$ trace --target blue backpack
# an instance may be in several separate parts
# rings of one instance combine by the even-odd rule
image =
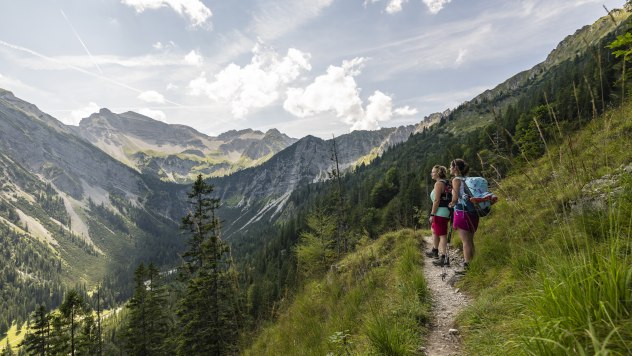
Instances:
[[[466,177],[464,181],[464,190],[466,194],[465,201],[465,210],[471,213],[475,213],[480,217],[488,216],[491,212],[491,206],[499,199],[493,193],[489,192],[487,179],[481,177]]]

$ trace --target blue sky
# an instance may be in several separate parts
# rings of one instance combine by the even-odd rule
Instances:
[[[212,136],[231,129],[278,129],[296,138],[310,134],[326,138],[356,129],[372,129],[418,123],[429,114],[452,108],[543,60],[565,36],[605,15],[604,5],[610,9],[623,6],[622,0],[232,0],[0,0],[0,88],[7,89],[69,125],[105,107],[115,112],[135,111],[171,124],[185,124]]]

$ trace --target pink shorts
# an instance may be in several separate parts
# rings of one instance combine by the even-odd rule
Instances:
[[[438,236],[442,236],[447,235],[448,229],[448,225],[449,219],[444,217],[438,216],[433,216],[432,219],[431,230]]]
[[[478,227],[479,219],[478,215],[455,209],[453,219],[453,228],[460,229],[472,232],[472,233],[476,232]]]

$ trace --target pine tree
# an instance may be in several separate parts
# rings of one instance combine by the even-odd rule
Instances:
[[[32,314],[32,322],[30,325],[30,332],[26,335],[22,344],[28,353],[34,355],[44,355],[48,353],[48,347],[50,328],[50,320],[48,312],[44,305],[40,305]]]
[[[76,340],[80,317],[86,315],[88,309],[83,297],[75,290],[70,290],[67,294],[59,309],[66,325],[70,326],[69,330],[70,334],[70,354],[74,356],[76,352]]]
[[[123,334],[125,341],[125,345],[126,351],[132,355],[146,355],[148,349],[146,336],[147,326],[146,313],[147,289],[145,285],[145,267],[142,262],[135,271],[134,276],[134,282],[135,284],[134,293],[127,306],[129,309],[129,319]]]
[[[177,343],[177,353],[181,355],[221,355],[233,353],[236,347],[239,314],[237,306],[239,298],[232,274],[235,273],[229,256],[230,248],[219,236],[219,222],[215,212],[219,205],[219,200],[210,197],[214,187],[204,182],[200,174],[188,196],[192,211],[182,219],[182,229],[190,236],[189,249],[184,255],[183,276],[187,284],[185,293],[179,303],[178,311],[180,334]]]
[[[299,270],[306,277],[323,274],[334,260],[335,256],[334,250],[336,229],[337,228],[336,219],[333,215],[329,214],[322,208],[318,208],[307,217],[307,223],[309,230],[301,233],[300,242],[296,245],[295,250]]]
[[[164,354],[163,346],[164,342],[168,337],[168,330],[167,315],[165,309],[166,302],[164,296],[164,290],[158,269],[151,263],[147,268],[142,262],[136,270],[134,276],[135,286],[134,293],[127,306],[129,310],[129,317],[123,333],[123,337],[125,341],[125,349],[131,355],[157,355]]]

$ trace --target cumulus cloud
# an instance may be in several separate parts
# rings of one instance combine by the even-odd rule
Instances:
[[[66,122],[67,124],[72,125],[78,125],[81,119],[88,117],[92,114],[97,112],[100,110],[100,106],[93,102],[89,102],[89,104],[85,107],[73,110],[71,110],[70,115],[70,122]]]
[[[160,110],[156,110],[148,108],[140,108],[136,111],[142,115],[152,118],[159,121],[166,122],[166,116],[164,112]]]
[[[302,71],[311,71],[310,55],[296,49],[290,48],[282,59],[273,49],[257,44],[253,50],[253,56],[250,63],[243,67],[232,63],[215,75],[212,81],[208,80],[205,73],[189,82],[189,94],[196,96],[205,94],[211,99],[218,102],[225,102],[230,105],[233,116],[241,119],[253,109],[266,107],[276,101],[287,85],[298,78]]]
[[[402,11],[402,7],[403,3],[407,2],[407,0],[390,0],[386,8],[386,12],[390,14],[393,14]]]
[[[191,50],[184,58],[185,63],[198,66],[202,64],[203,60],[202,56],[199,54],[194,50]]]
[[[138,14],[148,10],[152,10],[164,7],[169,7],[181,16],[187,17],[193,27],[203,27],[209,25],[207,21],[212,15],[211,10],[204,5],[200,0],[121,0],[121,3],[134,8]]]
[[[145,91],[139,94],[138,99],[139,99],[146,102],[153,103],[165,103],[165,99],[163,95],[155,91],[151,90],[147,91]]]
[[[451,2],[451,0],[423,0],[424,4],[428,7],[429,11],[433,14],[437,14],[438,12],[442,10],[445,5]]]
[[[403,106],[405,107],[400,107],[395,109],[394,112],[395,115],[400,116],[410,116],[414,115],[418,113],[418,111],[416,108],[412,108],[409,106]]]
[[[283,105],[284,109],[294,115],[302,118],[328,112],[332,112],[353,130],[364,129],[368,130],[379,129],[379,122],[390,120],[392,116],[392,98],[379,91],[375,91],[373,95],[368,98],[368,103],[365,110],[360,95],[360,91],[353,76],[359,75],[366,59],[361,57],[357,57],[350,61],[344,61],[341,66],[329,66],[325,74],[315,78],[314,82],[304,88],[288,88],[287,97]]]

